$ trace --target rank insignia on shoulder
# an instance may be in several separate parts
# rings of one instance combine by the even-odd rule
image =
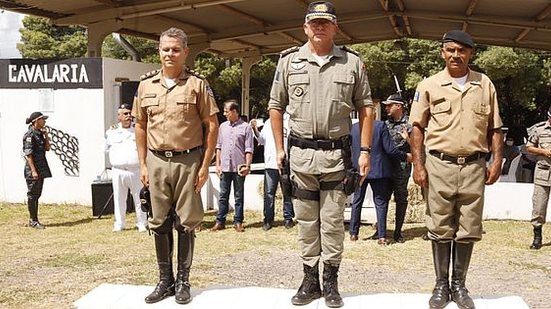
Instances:
[[[280,57],[284,57],[291,53],[296,52],[301,48],[297,46],[294,46],[285,50],[280,53]]]
[[[206,79],[206,77],[198,72],[187,67],[186,68],[186,72],[190,74],[191,75],[192,75],[201,79]]]
[[[161,69],[158,69],[148,72],[140,77],[140,80],[144,80],[152,77],[158,74],[160,70]]]
[[[420,92],[418,91],[416,91],[414,95],[414,101],[417,102],[419,101],[420,96]]]
[[[208,93],[210,97],[214,97],[213,91],[209,84],[207,83],[206,87],[207,93]]]

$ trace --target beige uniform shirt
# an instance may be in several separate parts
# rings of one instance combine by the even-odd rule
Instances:
[[[334,46],[332,51],[329,55],[329,62],[320,67],[316,61],[307,44],[299,48],[293,48],[283,52],[279,61],[271,91],[269,105],[269,109],[287,110],[290,116],[289,123],[290,133],[298,137],[308,139],[337,139],[346,135],[350,134],[351,126],[350,112],[366,106],[373,106],[369,84],[364,64],[358,56],[347,48]],[[304,172],[317,174],[338,171],[344,169],[340,150],[322,151],[293,147],[291,158],[291,168]],[[297,162],[300,158],[304,162]]]
[[[545,149],[551,149],[551,125],[548,121],[544,121],[537,124],[530,128],[530,135],[526,146],[528,146]],[[536,168],[534,174],[534,183],[545,186],[551,186],[551,159],[543,155],[536,155],[537,161]]]
[[[147,140],[148,148],[154,150],[175,150],[180,151],[194,148],[203,144],[203,137],[202,122],[219,111],[208,82],[203,78],[186,68],[181,74],[172,88],[168,88],[160,72],[144,77],[139,85],[133,106],[132,115],[139,121],[147,118]]]
[[[418,85],[411,111],[409,121],[413,125],[417,125],[426,129],[425,145],[430,150],[434,150],[451,155],[469,155],[476,152],[489,152],[488,131],[502,127],[502,121],[499,114],[497,97],[494,85],[486,75],[470,70],[465,85],[464,90],[460,90],[454,79],[449,74],[446,69],[422,81]]]

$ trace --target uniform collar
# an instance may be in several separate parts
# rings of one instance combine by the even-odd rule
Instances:
[[[481,80],[481,76],[478,72],[468,69],[467,78],[465,84],[464,90],[463,91],[467,91],[470,87],[475,86],[482,87]],[[451,77],[446,67],[440,72],[441,78],[440,86],[451,86],[458,91],[462,91],[457,85],[455,81],[455,78]]]
[[[294,62],[299,62],[303,60],[306,60],[310,62],[317,62],[307,43],[306,43],[302,46],[301,46],[299,50],[297,55],[293,61]],[[328,55],[330,59],[334,57],[343,57],[343,55],[344,51],[343,51],[335,45],[334,44],[331,51]]]
[[[164,79],[162,73],[162,68],[157,74],[152,77],[152,81],[155,82],[159,82],[164,86],[167,88],[168,88],[164,82]],[[190,74],[189,73],[186,69],[186,67],[184,67],[182,71],[178,77],[176,79],[179,81],[186,80],[188,79]]]

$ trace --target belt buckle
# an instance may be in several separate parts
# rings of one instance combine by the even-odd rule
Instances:
[[[173,155],[172,151],[165,151],[164,153],[165,157],[170,158],[174,157],[173,156]]]
[[[458,156],[457,159],[457,164],[461,165],[465,164],[466,158],[467,157],[462,156]]]

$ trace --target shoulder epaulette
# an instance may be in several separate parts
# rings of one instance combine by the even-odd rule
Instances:
[[[186,72],[190,74],[191,75],[192,75],[201,79],[206,79],[206,77],[198,72],[187,67],[186,68]]]
[[[299,46],[294,46],[292,47],[287,49],[281,52],[280,53],[280,57],[284,57],[291,53],[297,52],[300,48]]]
[[[361,56],[360,55],[357,51],[353,50],[348,47],[344,45],[341,48],[342,50],[353,54],[357,56]]]
[[[144,80],[152,77],[158,74],[160,70],[161,69],[158,69],[148,72],[140,77],[140,80]]]

